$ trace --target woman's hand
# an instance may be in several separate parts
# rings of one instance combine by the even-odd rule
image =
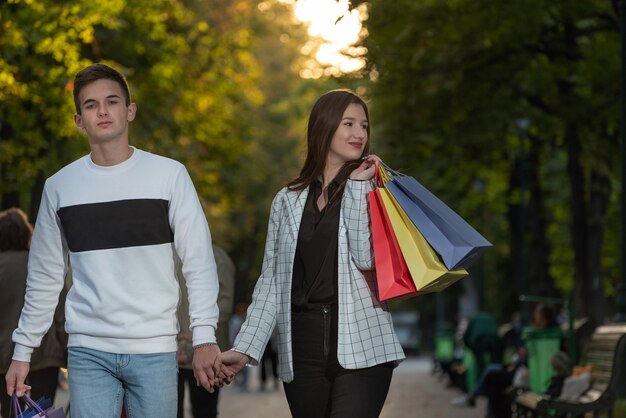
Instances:
[[[378,167],[382,160],[377,155],[370,154],[364,160],[356,169],[352,171],[349,177],[352,180],[371,180],[374,176]]]
[[[215,360],[213,367],[215,372],[220,380],[229,385],[236,373],[237,373],[251,361],[250,357],[245,354],[235,351],[231,349],[220,354]]]

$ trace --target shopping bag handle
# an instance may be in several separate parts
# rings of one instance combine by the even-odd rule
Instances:
[[[389,167],[388,165],[381,161],[380,163],[381,169],[383,172],[385,176],[388,181],[392,180],[392,176],[407,176]]]
[[[388,181],[392,181],[394,177],[408,177],[400,172],[391,168],[381,160],[377,165],[377,169],[375,173],[375,187],[384,187]]]
[[[12,403],[11,405],[13,410],[13,414],[12,415],[10,410],[9,412],[9,416],[13,417],[14,416],[16,418],[23,417],[23,412],[20,406],[18,398],[15,392],[12,395]]]
[[[391,175],[387,172],[383,163],[381,161],[381,163],[377,165],[377,168],[375,172],[375,186],[378,187],[385,187],[385,186],[387,182],[392,180],[392,179]]]
[[[376,188],[383,187],[384,185],[382,181],[381,174],[382,167],[379,164],[376,168],[374,175],[374,187]]]
[[[29,396],[25,394],[23,397],[26,403],[30,405],[38,414],[42,414],[42,416],[48,417],[48,414],[33,400]]]

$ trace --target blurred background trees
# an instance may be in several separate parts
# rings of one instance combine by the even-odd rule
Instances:
[[[375,115],[384,122],[377,125],[387,159],[423,180],[439,197],[452,204],[495,243],[495,248],[471,272],[483,285],[487,309],[506,314],[519,308],[519,293],[567,298],[573,292],[577,314],[601,321],[610,313],[611,299],[619,278],[617,200],[618,180],[619,29],[616,15],[609,1],[548,2],[529,0],[516,2],[466,1],[375,1],[370,2],[367,38],[369,73],[377,81],[371,84]]]
[[[391,166],[417,178],[486,236],[495,246],[472,268],[471,275],[438,296],[448,320],[454,320],[462,299],[467,309],[488,309],[503,321],[521,307],[518,297],[521,293],[574,299],[578,316],[590,316],[599,322],[613,313],[613,299],[619,279],[619,189],[618,114],[619,26],[610,1],[578,0],[495,2],[487,0],[390,0],[352,1],[351,9],[334,23],[336,29],[358,15],[365,27],[345,53],[363,63],[349,68],[321,62],[322,43],[294,13],[295,0],[134,0],[76,0],[68,3],[49,0],[9,0],[0,3],[0,207],[21,206],[35,219],[44,180],[63,166],[88,152],[87,142],[73,124],[72,78],[77,71],[96,60],[112,64],[126,73],[140,112],[131,127],[132,144],[185,162],[203,202],[215,241],[227,249],[238,266],[238,300],[247,299],[260,267],[270,201],[278,189],[297,173],[302,158],[306,118],[315,99],[324,91],[340,86],[354,89],[371,101],[374,150]],[[425,323],[434,323],[435,297],[425,296],[395,303],[395,308],[419,310]],[[347,8],[346,0],[334,2]]]

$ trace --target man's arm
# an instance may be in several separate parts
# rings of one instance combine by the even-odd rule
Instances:
[[[27,284],[24,304],[17,327],[12,336],[15,346],[11,365],[6,375],[7,389],[10,396],[15,389],[20,397],[29,387],[23,384],[28,372],[31,355],[34,349],[40,345],[42,339],[52,324],[54,313],[59,302],[59,295],[64,285],[64,278],[67,267],[67,247],[63,238],[59,220],[48,195],[47,187],[44,187],[41,204],[31,243],[29,255]]]
[[[169,210],[170,224],[174,234],[174,242],[176,250],[182,262],[183,274],[188,292],[190,327],[192,331],[194,351],[193,367],[196,380],[212,393],[212,386],[216,384],[215,376],[212,365],[219,352],[217,345],[211,346],[207,345],[216,343],[215,333],[217,326],[219,310],[217,304],[217,299],[219,288],[216,265],[213,253],[209,228],[193,184],[185,168],[181,165],[173,187]]]

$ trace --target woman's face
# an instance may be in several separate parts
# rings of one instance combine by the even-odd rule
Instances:
[[[367,133],[368,121],[364,110],[362,106],[353,102],[346,108],[339,125],[332,139],[327,159],[328,164],[342,164],[348,161],[358,160],[362,155],[365,146],[369,138]]]

